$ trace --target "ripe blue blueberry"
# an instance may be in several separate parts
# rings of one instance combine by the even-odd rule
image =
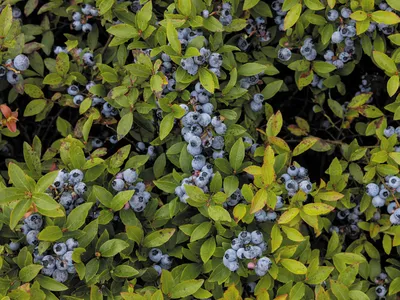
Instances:
[[[70,184],[74,185],[82,181],[84,176],[84,175],[82,171],[78,169],[73,169],[69,174],[69,175],[68,179]]]
[[[125,182],[130,183],[134,183],[138,178],[138,176],[135,170],[135,169],[130,168],[132,169],[126,169],[122,174],[125,181]]]
[[[76,21],[73,21],[71,25],[72,29],[76,30],[74,31],[78,31],[82,30],[82,24],[80,20]]]
[[[378,194],[378,196],[373,197],[372,201],[372,205],[375,207],[383,207],[385,204],[385,199],[381,198]]]
[[[20,80],[21,79],[19,75],[14,72],[10,70],[9,72],[8,70],[6,77],[7,77],[7,81],[12,85],[13,85],[17,84]]]
[[[160,265],[153,265],[152,267],[155,269],[158,274],[158,276],[161,276],[162,272],[162,269]]]
[[[13,63],[15,68],[20,71],[24,71],[28,69],[30,64],[29,58],[21,53],[14,58]]]
[[[27,233],[26,238],[28,244],[31,245],[37,246],[39,244],[39,240],[37,238],[38,233],[39,235],[39,231],[37,230],[32,230]]]
[[[67,250],[67,245],[64,243],[55,243],[53,247],[53,250],[56,255],[60,256],[64,255],[67,252],[68,248]]]
[[[86,15],[89,15],[90,14],[90,10],[94,7],[92,5],[88,4],[83,4],[81,8],[82,13]]]
[[[337,10],[331,9],[333,10],[329,10],[327,14],[327,19],[332,22],[336,21],[339,16],[339,12]]]
[[[76,85],[72,85],[68,87],[67,92],[69,95],[74,96],[78,95],[79,91],[79,87]]]
[[[278,59],[282,61],[287,61],[291,59],[292,53],[290,49],[286,48],[281,48],[278,52]]]
[[[385,286],[381,285],[380,285],[375,288],[375,292],[378,297],[384,297],[387,291]]]
[[[394,201],[393,201],[389,203],[387,207],[387,211],[390,215],[391,214],[396,210],[397,206],[396,202]]]
[[[31,229],[35,230],[39,230],[42,226],[43,224],[43,220],[42,216],[36,213],[34,213],[27,217],[24,221],[24,223],[28,225]]]
[[[10,249],[10,250],[15,251],[17,251],[20,247],[20,243],[16,242],[10,242],[8,245]]]
[[[95,64],[94,58],[92,53],[87,52],[87,53],[84,54],[82,58],[83,58],[84,63],[89,66],[94,66]]]
[[[249,244],[251,242],[252,238],[251,233],[246,231],[243,231],[239,233],[238,238],[243,244]]]
[[[74,96],[73,100],[74,104],[79,106],[84,100],[84,96],[80,95],[75,95],[77,96]]]
[[[312,190],[312,183],[310,181],[306,180],[302,181],[301,181],[299,185],[300,191],[301,189],[304,193],[309,194]]]
[[[59,282],[63,283],[63,282],[67,281],[68,277],[68,272],[64,270],[55,269],[52,275],[53,279],[54,279]]]
[[[125,186],[125,182],[121,179],[115,179],[114,181],[113,179],[112,186],[115,191],[121,191],[123,190]]]
[[[253,101],[259,104],[263,103],[264,99],[265,99],[263,95],[264,94],[259,93],[258,94],[254,94],[253,97]]]
[[[156,263],[160,262],[160,261],[162,257],[162,255],[163,255],[161,250],[157,248],[152,248],[149,252],[149,256],[150,260]]]
[[[340,10],[342,11],[340,12],[342,17],[346,19],[349,18],[352,12],[351,9],[347,8],[348,7],[344,7]]]
[[[343,41],[344,37],[342,35],[340,31],[336,31],[332,34],[331,39],[332,43],[337,44]]]
[[[263,242],[264,240],[264,238],[262,232],[258,230],[254,230],[256,231],[251,232],[251,241],[252,243],[257,245]]]

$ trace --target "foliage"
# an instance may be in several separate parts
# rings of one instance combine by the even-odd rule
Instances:
[[[84,0],[65,1],[1,0],[0,31],[1,156],[0,205],[0,296],[4,299],[206,299],[397,299],[400,294],[400,174],[400,142],[399,44],[400,3],[396,0],[322,0],[253,0],[217,2],[197,0],[154,1]],[[245,242],[248,231],[252,237]]]

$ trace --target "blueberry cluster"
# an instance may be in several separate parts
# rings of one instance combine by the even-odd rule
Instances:
[[[233,194],[229,196],[223,204],[223,205],[225,208],[229,207],[233,207],[242,202],[246,202],[245,201],[240,189],[237,189]]]
[[[233,17],[231,14],[231,4],[228,2],[226,2],[222,4],[222,10],[220,11],[220,15],[219,20],[222,25],[227,26],[231,24],[233,19]],[[208,14],[206,13],[205,14],[208,18]],[[204,15],[204,10],[203,12],[203,17]]]
[[[301,48],[300,47],[300,52],[301,54],[306,60],[311,61],[315,60],[317,56],[317,52],[314,46],[314,44],[312,40],[312,38],[308,38],[306,39],[305,39]]]
[[[284,201],[282,197],[280,196],[276,196],[277,200],[274,210],[271,210],[273,209],[266,211],[264,209],[257,211],[254,216],[257,222],[274,222],[277,218],[278,215],[276,211],[275,210],[277,210],[281,209],[284,205]]]
[[[41,269],[41,273],[47,276],[51,276],[59,282],[63,282],[67,281],[69,274],[75,274],[76,272],[72,257],[73,253],[73,250],[79,246],[78,242],[72,238],[68,238],[65,243],[63,242],[55,243],[53,247],[53,254],[44,254],[37,257],[39,263],[43,264],[43,268]]]
[[[390,282],[390,281],[387,274],[385,273],[380,273],[374,280],[375,284],[377,284],[377,286],[375,289],[376,294],[379,298],[380,299],[385,299],[385,296],[387,292],[387,289],[385,285],[389,284]]]
[[[256,94],[254,94],[253,97],[252,101],[250,103],[250,107],[253,112],[258,112],[262,110],[262,106],[265,99],[263,95],[264,94],[258,93]]]
[[[272,2],[271,7],[275,14],[274,21],[280,31],[284,31],[284,19],[287,13],[287,11],[283,11],[282,8],[284,1],[285,0],[277,0]]]
[[[30,65],[30,61],[28,57],[24,54],[20,54],[16,56],[15,55],[14,59],[10,59],[6,60],[4,64],[0,66],[0,78],[4,78],[5,77],[8,82],[12,85],[14,85],[21,81],[22,81],[23,77],[20,73],[27,70],[28,69]]]
[[[387,181],[385,185],[381,184],[383,185],[378,186],[377,184],[373,183],[369,183],[366,187],[366,193],[370,196],[372,197],[372,205],[377,208],[382,207],[385,205],[386,200],[391,194],[391,193],[386,187],[390,188],[394,193],[400,186],[400,178],[396,176],[388,176],[386,179]]]
[[[260,80],[259,77],[259,75],[252,75],[254,76],[245,77],[240,79],[239,83],[241,88],[248,89],[252,86],[254,86],[258,84]]]
[[[351,209],[346,209],[340,210],[336,213],[336,217],[338,224],[330,227],[330,232],[336,231],[337,232],[345,235],[354,240],[359,237],[360,233],[360,229],[357,224],[360,220],[361,213],[359,204]],[[377,212],[373,219],[377,221],[380,217],[380,214],[381,213]]]
[[[112,185],[113,189],[118,192],[125,190],[135,190],[135,193],[125,206],[125,209],[129,209],[129,207],[136,212],[143,212],[151,198],[151,194],[145,190],[146,186],[143,182],[137,182],[139,178],[137,173],[135,169],[130,168],[123,171],[117,174],[115,179],[113,180]]]
[[[80,12],[74,12],[72,16],[73,21],[71,25],[71,28],[77,31],[82,31],[86,33],[88,33],[93,30],[92,29],[92,25],[87,22],[93,17],[99,16],[99,12],[96,8],[89,4],[83,4],[81,7]]]
[[[209,69],[212,72],[219,78],[221,74],[221,67],[223,62],[223,58],[221,54],[217,53],[213,53],[208,49],[203,47],[199,50],[200,56],[185,58],[181,60],[180,65],[183,69],[187,71],[188,74],[192,75],[196,75],[199,69],[199,67],[208,63]],[[189,34],[193,32],[192,30]],[[201,31],[201,35],[203,34]]]
[[[247,269],[254,269],[257,276],[262,276],[266,275],[272,264],[271,260],[266,257],[262,257],[263,252],[267,251],[267,245],[264,240],[262,232],[256,230],[251,232],[244,231],[240,232],[237,238],[233,239],[231,244],[231,248],[225,251],[223,258],[223,263],[229,270],[233,272],[239,270],[239,259],[247,263]]]
[[[38,246],[39,242],[37,236],[39,233],[43,225],[43,219],[41,215],[37,213],[33,213],[24,219],[24,223],[21,227],[20,229],[22,233],[26,236],[26,241],[29,245]],[[11,247],[17,247],[18,250],[19,245],[14,245],[19,243],[15,243],[13,246],[9,245],[11,249]]]
[[[78,58],[82,60],[85,65],[89,67],[93,67],[95,64],[94,57],[92,53],[91,52],[83,51],[84,50],[80,48],[72,49],[70,53],[67,48],[68,47],[56,46],[54,49],[54,54],[56,54],[56,55],[62,52],[66,53],[67,54],[71,54],[74,58]]]
[[[299,167],[292,165],[287,169],[287,173],[284,173],[280,178],[281,182],[285,184],[285,188],[289,196],[291,197],[295,195],[297,191],[302,190],[305,194],[309,194],[312,190],[312,184],[309,179],[308,174],[308,170],[303,167]]]
[[[151,261],[155,263],[156,264],[152,266],[157,272],[160,277],[162,270],[163,269],[167,270],[172,267],[173,259],[167,254],[163,254],[161,250],[158,248],[152,248],[149,252],[148,256]]]
[[[60,170],[57,176],[52,185],[47,191],[50,194],[65,208],[66,214],[68,214],[76,207],[85,202],[83,196],[87,189],[86,183],[82,182],[84,175],[82,171],[78,169],[75,169],[68,172],[65,170]]]
[[[262,17],[258,17],[254,19],[251,18],[247,19],[247,24],[244,30],[245,30],[246,34],[250,37],[255,35],[258,39],[259,42],[267,42],[271,40],[271,35],[270,31],[267,30],[267,25],[266,20]],[[237,43],[239,49],[243,51],[247,51],[250,45],[244,36],[240,37]]]

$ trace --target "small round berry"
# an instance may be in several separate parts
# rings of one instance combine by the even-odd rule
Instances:
[[[366,187],[366,191],[367,195],[372,196],[370,197],[374,197],[378,195],[379,194],[379,190],[380,190],[378,185],[374,183],[369,183]]]

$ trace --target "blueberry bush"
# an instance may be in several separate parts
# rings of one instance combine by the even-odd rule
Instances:
[[[0,0],[0,248],[0,299],[124,299],[128,300],[187,299],[333,300],[400,299],[400,80],[398,68],[400,64],[400,0],[167,0],[49,0]]]

